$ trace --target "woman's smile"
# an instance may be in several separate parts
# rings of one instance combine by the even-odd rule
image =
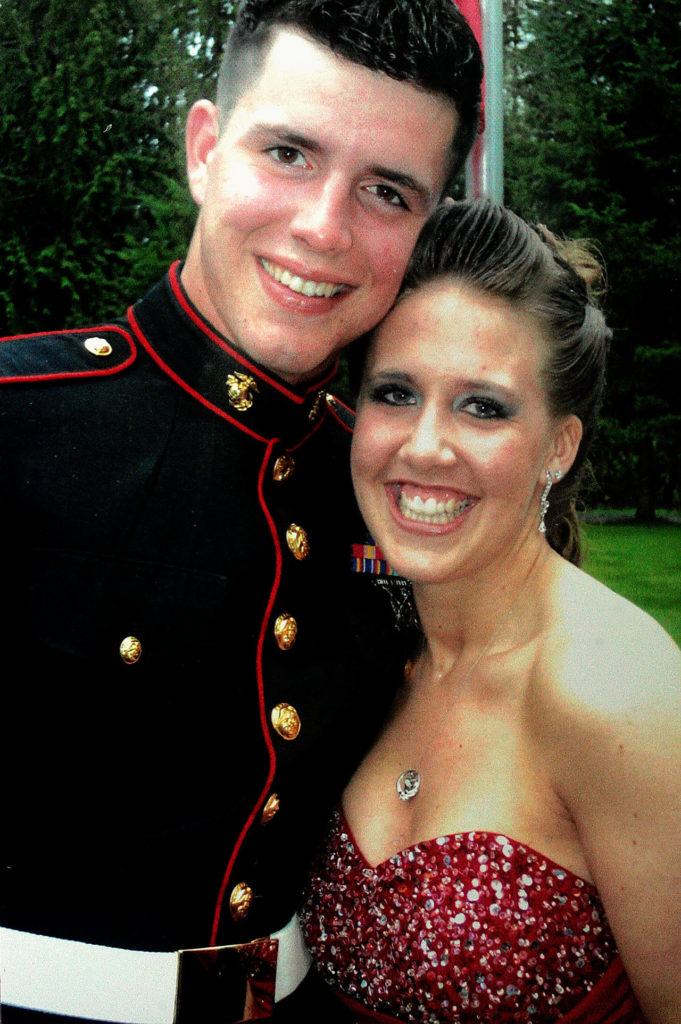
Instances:
[[[427,532],[444,533],[459,526],[463,515],[477,503],[478,498],[447,487],[420,484],[408,481],[386,483],[385,488],[391,508],[398,522],[406,528],[413,531],[425,527]]]

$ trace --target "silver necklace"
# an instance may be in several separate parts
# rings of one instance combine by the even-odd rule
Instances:
[[[421,782],[421,775],[417,769],[410,768],[403,771],[398,775],[396,782],[396,788],[399,799],[403,801],[408,801],[414,798],[417,794],[420,788]]]
[[[405,802],[415,799],[421,787],[422,777],[418,769],[411,767],[401,771],[396,779],[395,785],[398,798]],[[496,629],[491,639],[463,676],[462,683],[469,679],[484,657],[491,649],[500,629]],[[446,707],[440,721],[439,725],[426,749],[430,750],[444,729],[450,708]],[[406,674],[410,675],[414,665],[408,662]]]
[[[407,802],[415,798],[420,791],[422,780],[421,772],[417,768],[410,767],[401,771],[396,778],[395,786],[398,798],[402,801]],[[503,628],[512,617],[513,609],[517,604],[517,599],[496,624],[489,641],[483,648],[479,655],[465,672],[462,677],[460,685],[469,680],[482,660],[491,650],[495,642],[499,637]],[[426,752],[430,751],[443,731],[449,714],[447,705],[440,719],[439,724],[426,748]],[[405,669],[405,675],[408,680],[414,668],[414,664],[410,660]],[[533,567],[531,567],[523,582],[522,587],[527,582]],[[449,672],[455,671],[455,665]]]

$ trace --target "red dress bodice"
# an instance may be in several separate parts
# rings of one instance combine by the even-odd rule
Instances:
[[[374,867],[364,858],[341,812],[335,813],[326,848],[314,866],[302,913],[303,928],[318,970],[362,1021],[405,1021],[411,1024],[553,1024],[631,1024],[643,1021],[617,953],[616,944],[594,886],[529,847],[506,836],[480,831],[437,837],[414,845]]]

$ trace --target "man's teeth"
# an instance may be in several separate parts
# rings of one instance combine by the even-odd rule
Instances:
[[[343,290],[343,286],[331,283],[306,280],[297,275],[293,275],[285,269],[262,258],[261,263],[267,273],[278,282],[295,292],[309,297],[331,297]]]
[[[405,518],[420,522],[435,524],[444,524],[454,520],[473,504],[472,500],[467,498],[461,500],[451,499],[444,501],[437,501],[432,495],[424,500],[420,495],[410,497],[401,491],[398,501],[400,511]]]

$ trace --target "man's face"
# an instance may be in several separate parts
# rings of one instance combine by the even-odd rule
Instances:
[[[446,174],[449,148],[457,120],[453,106],[444,100],[335,56],[330,50],[293,31],[280,30],[275,36],[258,76],[242,93],[219,134],[216,107],[202,100],[190,112],[187,131],[188,168],[191,191],[201,209],[182,277],[189,296],[205,316],[243,352],[291,383],[307,379],[324,367],[341,348],[373,326],[390,309],[421,226],[438,201]]]

